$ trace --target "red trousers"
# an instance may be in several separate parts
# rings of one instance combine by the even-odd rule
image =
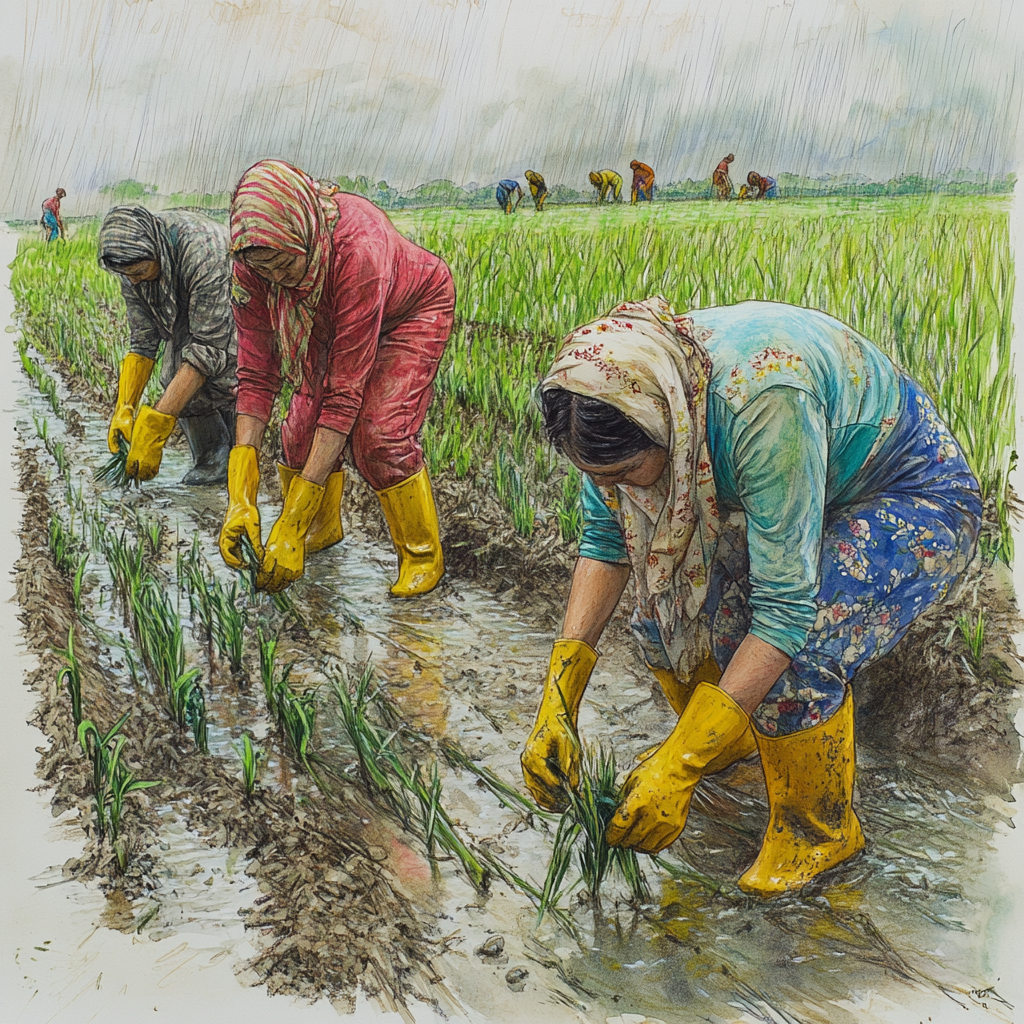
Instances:
[[[351,429],[347,451],[357,470],[372,488],[380,490],[394,485],[417,473],[424,465],[419,436],[433,392],[433,382],[454,321],[455,292],[451,276],[446,272],[436,274],[437,284],[427,292],[415,310],[397,325],[389,325],[379,338],[375,360],[365,384],[360,411]],[[296,469],[302,467],[308,458],[321,408],[323,392],[323,377],[311,381],[307,375],[292,399],[281,433],[285,464]]]

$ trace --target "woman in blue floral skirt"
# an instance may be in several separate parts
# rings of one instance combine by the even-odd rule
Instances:
[[[701,778],[759,750],[769,795],[770,819],[760,854],[738,883],[747,892],[767,896],[800,886],[861,850],[865,841],[853,807],[854,747],[851,679],[896,644],[918,614],[945,597],[973,556],[980,526],[981,494],[962,452],[921,387],[864,337],[819,310],[755,301],[674,315],[663,298],[626,303],[568,336],[540,390],[548,438],[584,473],[584,531],[561,637],[555,643],[537,720],[522,756],[525,781],[540,803],[555,809],[578,778],[578,749],[572,734],[601,634],[632,574],[636,590],[633,632],[679,718],[671,736],[632,771],[608,831],[608,840],[653,854],[675,841],[684,827],[693,789]]]

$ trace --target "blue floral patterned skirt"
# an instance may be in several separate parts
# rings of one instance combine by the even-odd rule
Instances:
[[[899,641],[915,618],[946,595],[973,557],[981,522],[980,490],[960,448],[920,386],[906,376],[901,380],[902,414],[876,460],[868,468],[861,494],[869,495],[849,505],[826,509],[815,623],[804,646],[752,716],[757,729],[767,735],[788,735],[828,719],[841,703],[846,683],[861,669],[885,654]],[[723,529],[713,563],[706,605],[716,661],[723,670],[749,629],[751,618],[746,540],[741,525]]]

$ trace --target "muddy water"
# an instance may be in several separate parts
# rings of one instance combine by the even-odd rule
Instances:
[[[582,938],[578,943],[548,919],[538,927],[528,899],[496,882],[489,896],[478,895],[446,860],[432,872],[418,853],[395,841],[392,865],[402,881],[440,906],[439,933],[452,936],[453,950],[439,965],[471,1018],[523,1013],[543,1001],[549,1018],[599,1020],[634,1013],[668,1021],[885,1019],[893,1006],[962,1014],[970,1006],[981,1019],[1012,1019],[980,954],[995,895],[986,873],[990,838],[1010,810],[966,779],[924,763],[894,763],[860,743],[859,806],[869,842],[866,854],[802,894],[765,903],[742,896],[733,881],[755,854],[765,822],[764,795],[756,760],[703,784],[684,839],[668,855],[682,876],[674,879],[641,857],[654,895],[641,916],[631,911],[613,879],[604,895],[603,914],[578,905],[572,910]],[[324,678],[330,658],[351,666],[371,658],[406,720],[416,731],[457,741],[469,755],[518,786],[518,754],[529,727],[553,636],[510,605],[469,583],[450,581],[417,602],[395,602],[386,593],[396,567],[391,549],[356,535],[310,560],[306,577],[290,591],[310,626],[316,654],[308,652],[297,673],[309,683]],[[160,905],[153,932],[169,936],[182,927],[219,927],[234,919],[246,884],[237,854],[204,846],[169,813],[162,840],[164,877],[154,880]],[[667,734],[671,724],[667,705],[625,643],[607,651],[594,675],[580,723],[585,738],[614,746],[622,765]],[[168,450],[158,479],[120,500],[162,523],[172,541],[161,565],[173,580],[175,555],[199,537],[202,553],[224,582],[232,582],[215,549],[225,499],[219,488],[185,489],[176,483],[191,464],[185,450]],[[528,880],[543,882],[551,833],[502,807],[471,773],[444,770],[445,807],[464,831]],[[244,728],[261,737],[270,729],[257,686],[241,687],[219,674],[208,687],[211,751],[234,762],[233,742]],[[74,472],[89,505],[100,498],[90,470],[106,459],[106,423],[67,397],[84,417],[86,440],[64,437],[59,421],[26,382],[21,407],[22,436],[37,447],[30,412],[48,419],[51,436],[66,441]],[[90,560],[90,614],[113,634],[120,629],[102,559]],[[343,746],[325,686],[321,744]],[[473,952],[493,932],[506,938],[498,963]],[[264,778],[267,784],[294,785],[287,764],[271,763]],[[517,966],[529,970],[524,991],[511,993],[504,974]],[[122,652],[113,647],[106,655],[111,673],[125,672]],[[269,504],[262,509],[265,534],[277,511]]]

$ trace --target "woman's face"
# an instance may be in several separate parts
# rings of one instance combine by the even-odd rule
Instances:
[[[242,252],[242,259],[256,274],[268,282],[288,288],[296,287],[302,280],[306,273],[308,263],[306,255],[298,255],[270,248],[260,247],[249,247]]]
[[[155,260],[144,260],[122,268],[119,272],[128,278],[132,285],[136,286],[142,282],[158,280],[160,273],[160,263]]]
[[[600,466],[593,466],[571,459],[577,468],[589,475],[598,486],[626,485],[640,487],[648,487],[654,485],[662,475],[667,463],[667,451],[659,447],[653,447],[615,464]]]

